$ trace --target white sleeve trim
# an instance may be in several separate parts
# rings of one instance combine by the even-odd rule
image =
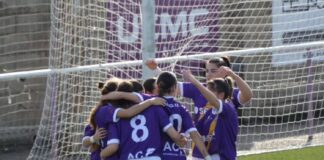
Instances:
[[[117,108],[114,113],[113,116],[113,122],[118,122],[120,118],[118,117],[117,116],[118,111],[122,110],[120,109],[122,108]]]
[[[220,114],[223,110],[223,102],[221,100],[217,100],[219,101],[219,108],[217,112],[217,114]]]
[[[140,102],[143,102],[144,100],[143,96],[139,93],[135,92],[132,93],[137,96],[138,96],[138,97],[140,100]]]
[[[238,101],[241,106],[242,104],[240,100],[241,91],[239,89],[239,91],[236,98],[237,98]]]
[[[163,130],[165,133],[167,129],[168,130],[170,127],[174,126],[170,123],[166,125],[163,129]]]
[[[183,96],[184,94],[183,86],[183,82],[178,82],[177,85],[178,83],[178,87],[180,91],[180,96]]]
[[[190,128],[186,131],[185,132],[186,135],[188,135],[192,132],[197,131],[198,130],[194,127]]]
[[[108,141],[107,140],[107,145],[114,144],[119,144],[120,143],[119,139],[112,139]]]
[[[90,136],[84,136],[82,139],[82,142],[83,144],[86,139],[90,139]]]

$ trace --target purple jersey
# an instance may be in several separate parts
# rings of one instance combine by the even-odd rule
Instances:
[[[205,113],[207,110],[207,108],[205,107],[207,103],[207,101],[205,98],[195,86],[191,83],[184,82],[182,83],[177,83],[179,84],[180,92],[183,97],[189,98],[193,100],[195,106],[194,109],[194,115],[193,119],[195,123],[198,122],[200,115]],[[232,101],[235,107],[237,108],[241,106],[240,102],[239,101],[239,96],[240,92],[238,88],[234,88],[232,97]]]
[[[122,160],[131,159],[135,159],[149,157],[161,157],[162,148],[161,139],[161,133],[171,127],[172,125],[165,110],[160,106],[151,106],[140,114],[130,119],[121,119],[117,124],[117,135],[111,135],[112,139],[116,139],[113,137],[119,137],[119,141],[120,143],[119,147],[120,159]]]
[[[108,128],[111,123],[116,122],[118,121],[117,114],[118,110],[119,111],[118,107],[117,109],[111,105],[110,104],[106,104],[106,105],[100,107],[96,112],[94,118],[95,123],[96,123],[98,128],[105,128],[108,134]],[[107,142],[107,136],[101,140],[100,145],[102,149],[106,147],[107,144],[104,142]]]
[[[84,130],[84,135],[83,139],[88,138],[89,138],[95,134],[95,130],[93,129],[92,128],[89,124],[87,124]],[[102,159],[100,157],[100,147],[97,148],[97,149],[91,152],[91,160],[98,160]]]
[[[115,144],[119,145],[120,141],[119,140],[119,134],[117,128],[117,124],[119,123],[111,123],[108,128],[109,132],[109,133],[106,139],[107,141],[105,142],[107,146],[112,145],[110,144]],[[106,160],[118,160],[121,158],[119,157],[120,153],[118,149],[117,153],[115,153],[112,155],[106,158]]]
[[[235,160],[236,156],[236,146],[235,144],[237,139],[238,131],[238,117],[235,105],[231,102],[222,102],[219,111],[214,108],[208,110],[204,116],[197,122],[196,126],[200,134],[204,137],[205,141],[209,154],[219,154],[222,160]],[[197,147],[194,147],[193,154],[194,157],[203,158],[199,151]]]
[[[134,92],[135,95],[137,95],[141,102],[142,102],[148,99],[153,98],[158,96],[155,95],[151,95],[143,93],[138,93]]]
[[[169,118],[175,129],[180,133],[185,133],[186,135],[193,131],[197,131],[197,129],[195,128],[191,117],[185,106],[181,105],[179,102],[175,101],[173,97],[163,97],[166,99],[167,103],[167,107],[163,107],[167,112],[169,116]],[[164,134],[165,135],[162,135],[163,148],[162,153],[162,159],[173,160],[184,160],[186,159],[186,155],[185,151],[177,146],[174,142],[168,135]]]
[[[182,105],[178,102],[174,100],[174,97],[165,97],[164,98],[167,102],[167,107],[164,107],[169,116],[170,121],[172,122],[173,126],[179,133],[183,133],[188,134],[193,131],[197,131],[194,125],[191,117],[185,106]],[[184,150],[178,147],[174,142],[168,135],[164,134],[162,136],[163,151],[162,149],[162,159],[166,159],[171,160],[173,159],[178,160],[184,160],[186,159],[186,155]],[[138,95],[142,101],[152,98],[154,96],[139,94]]]

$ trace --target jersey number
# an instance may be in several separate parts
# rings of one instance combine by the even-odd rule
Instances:
[[[173,124],[174,128],[176,128],[179,133],[181,131],[182,123],[182,117],[178,114],[171,114],[169,118],[171,123]]]
[[[146,124],[146,120],[145,116],[141,115],[136,115],[138,116],[133,117],[130,122],[131,127],[133,128],[132,135],[132,140],[137,143],[137,142],[141,142],[145,141],[148,137],[149,133],[148,128],[144,125]],[[138,136],[138,132],[141,131],[142,133],[142,135],[140,136]],[[137,122],[139,121],[139,123],[135,123]]]

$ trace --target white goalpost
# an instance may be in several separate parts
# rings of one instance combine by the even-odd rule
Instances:
[[[265,53],[270,52],[268,53],[276,52],[284,50],[293,53],[286,53],[286,56],[291,56],[296,54],[292,52],[296,50],[301,50],[306,53],[311,53],[310,59],[314,57],[314,53],[312,54],[312,48],[320,48],[324,45],[324,41],[319,42],[311,42],[295,45],[289,45],[272,47],[264,48],[256,48],[248,49],[233,51],[227,51],[211,53],[204,53],[196,55],[176,56],[169,57],[165,58],[155,58],[156,63],[176,63],[180,61],[195,60],[207,60],[216,56],[238,56],[247,55],[252,56],[259,53]],[[140,66],[145,64],[145,60],[136,60],[134,61],[118,62],[89,65],[58,69],[44,69],[27,71],[13,72],[0,74],[0,81],[16,80],[22,78],[45,77],[49,76],[52,74],[67,74],[77,72],[88,72],[103,69],[111,72],[111,68],[118,68],[126,66],[127,67],[133,67]],[[285,61],[281,63],[286,63]]]
[[[324,2],[320,1],[288,0],[245,0],[155,0],[153,14],[154,25],[153,31],[142,25],[151,19],[150,15],[143,16],[145,11],[140,0],[56,0],[51,2],[51,27],[49,65],[49,69],[4,73],[0,74],[0,81],[8,83],[17,79],[28,79],[32,80],[39,77],[47,77],[46,88],[42,117],[34,144],[28,159],[85,159],[89,156],[89,152],[81,147],[81,140],[90,110],[98,103],[100,95],[96,84],[114,76],[122,78],[140,80],[149,76],[149,72],[143,68],[143,60],[155,57],[162,70],[174,71],[181,81],[181,69],[189,69],[203,82],[205,81],[204,66],[205,60],[219,56],[229,56],[232,62],[232,69],[237,73],[252,87],[253,97],[251,101],[238,110],[240,130],[237,145],[239,155],[267,152],[278,150],[286,150],[311,146],[324,145],[324,111],[323,107],[324,83]],[[190,100],[181,99],[193,112],[193,105]],[[151,33],[146,36],[143,32]]]

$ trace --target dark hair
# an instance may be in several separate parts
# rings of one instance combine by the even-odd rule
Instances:
[[[232,94],[233,90],[233,81],[230,77],[226,77],[224,78],[216,78],[209,81],[207,83],[208,88],[209,88],[214,91],[220,93],[224,93],[224,99],[231,99]]]
[[[231,64],[229,58],[225,56],[220,57],[214,58],[213,58],[207,61],[207,63],[211,63],[214,64],[219,67],[224,66],[231,68]]]
[[[143,92],[144,89],[142,84],[138,81],[134,79],[130,80],[130,81],[132,84],[133,88],[133,92],[138,92],[139,93]]]
[[[133,92],[133,85],[131,81],[125,80],[121,82],[120,82],[118,86],[117,91],[126,92]]]
[[[104,86],[105,83],[103,82],[98,82],[98,89],[100,89],[101,90]]]
[[[165,94],[173,92],[172,91],[172,87],[177,86],[177,81],[176,77],[173,73],[169,72],[164,72],[160,73],[156,81],[158,88],[158,95],[161,96],[165,95]]]
[[[112,79],[106,81],[104,85],[103,85],[101,89],[100,87],[101,91],[101,95],[103,95],[108,94],[108,93],[116,90],[121,80],[116,78],[112,78]]]
[[[129,81],[125,80],[121,82],[118,86],[117,91],[124,92],[133,92],[134,90],[134,88],[132,82],[128,80]],[[113,106],[124,108],[128,108],[135,104],[134,102],[128,100],[122,99],[118,100],[117,100],[115,105]]]
[[[156,78],[153,77],[153,78],[146,79],[143,84],[145,92],[145,93],[149,93],[152,94],[154,89],[155,89],[155,86]]]
[[[98,87],[101,91],[101,95],[103,95],[108,94],[108,93],[116,90],[118,86],[118,84],[120,80],[116,78],[114,78],[107,80],[105,83],[101,82],[98,83]],[[94,120],[94,117],[98,109],[105,104],[109,103],[111,101],[107,100],[102,100],[91,110],[90,115],[88,119],[89,123],[93,129],[96,129],[96,125],[97,126]]]

